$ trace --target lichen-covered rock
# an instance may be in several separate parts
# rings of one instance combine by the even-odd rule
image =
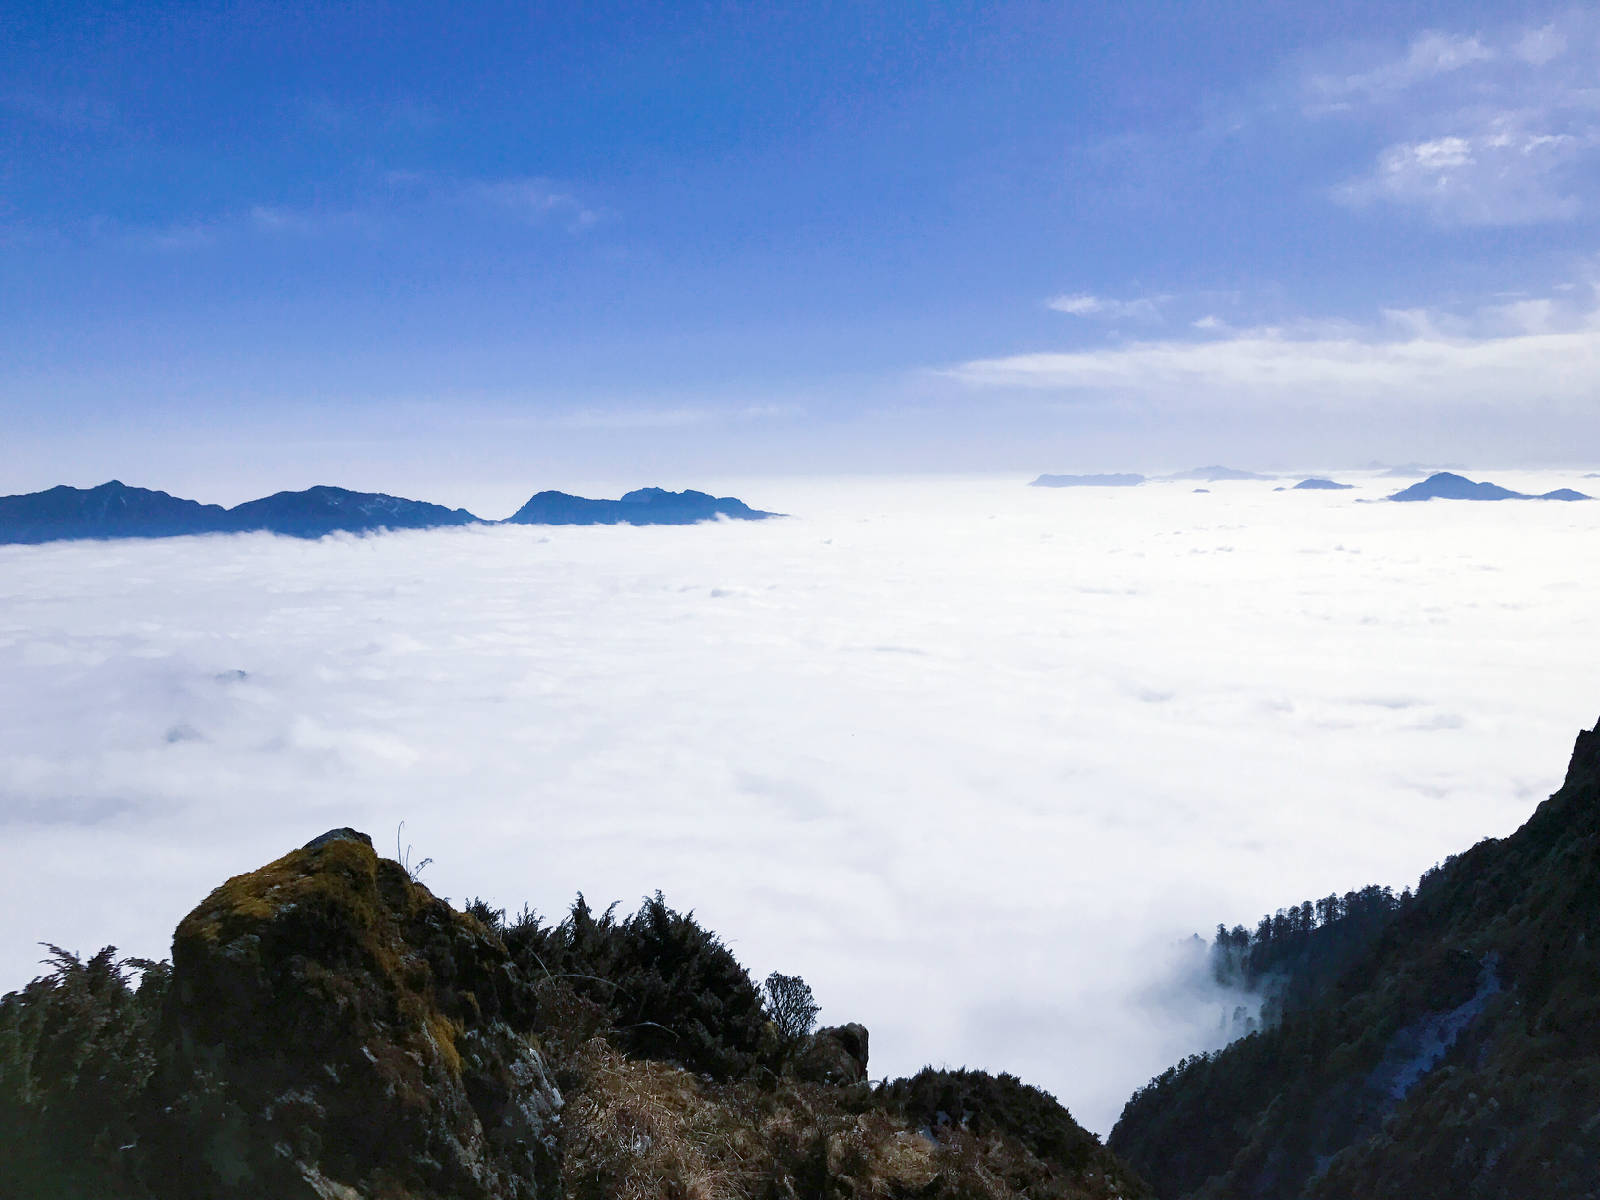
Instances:
[[[187,1124],[206,1138],[181,1160],[172,1194],[208,1197],[356,1197],[530,1200],[557,1192],[556,1127],[561,1098],[526,1031],[533,1021],[533,997],[496,934],[436,898],[395,862],[377,857],[366,836],[340,829],[254,872],[227,881],[185,918],[175,934],[172,987],[165,1020],[175,1049],[174,1072],[210,1081],[205,1118]]]

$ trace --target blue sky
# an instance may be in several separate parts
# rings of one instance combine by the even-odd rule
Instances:
[[[1452,4],[583,5],[438,5],[10,5],[0,15],[0,492],[117,476],[221,499],[317,481],[450,491],[489,479],[514,492],[593,480],[666,482],[813,471],[1151,469],[1220,458],[1261,466],[1399,459],[1564,462],[1600,431],[1595,188],[1600,164],[1600,23],[1580,9]]]

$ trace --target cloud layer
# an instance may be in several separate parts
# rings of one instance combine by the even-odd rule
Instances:
[[[1335,496],[1275,492],[1265,483],[1050,492],[1003,479],[769,485],[740,495],[802,517],[764,524],[645,529],[474,529],[304,543],[265,536],[0,548],[0,986],[34,974],[38,940],[161,955],[173,924],[212,886],[338,824],[355,824],[386,846],[401,821],[437,892],[559,913],[575,893],[630,906],[657,887],[726,936],[751,969],[804,974],[832,1020],[860,1019],[873,1029],[874,1074],[909,1072],[928,1060],[1009,1069],[1046,1086],[1103,1132],[1132,1088],[1182,1054],[1214,1042],[1224,998],[1199,987],[1181,940],[1300,899],[1375,881],[1404,884],[1445,854],[1515,827],[1558,780],[1575,728],[1593,721],[1597,505],[1362,505],[1393,483]],[[1506,475],[1496,481],[1534,491],[1576,481]]]

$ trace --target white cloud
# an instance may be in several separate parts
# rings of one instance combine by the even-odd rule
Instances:
[[[1046,302],[1047,307],[1055,311],[1078,317],[1090,317],[1113,320],[1128,319],[1143,321],[1161,321],[1160,305],[1171,299],[1163,295],[1123,300],[1101,297],[1085,292],[1058,295]]]
[[[1308,112],[1346,111],[1357,101],[1374,102],[1392,99],[1409,88],[1495,59],[1498,55],[1477,36],[1430,31],[1416,36],[1401,56],[1379,61],[1363,69],[1347,73],[1316,72],[1304,80]]]
[[[1553,24],[1528,30],[1515,42],[1512,51],[1516,58],[1535,67],[1543,67],[1566,53],[1569,45],[1567,37]]]
[[[657,887],[723,934],[758,975],[777,968],[806,976],[832,1020],[861,1019],[872,1029],[874,1073],[909,1072],[929,1061],[1005,1068],[1042,1084],[1103,1132],[1133,1086],[1216,1035],[1216,997],[1173,998],[1179,938],[1369,880],[1399,884],[1483,835],[1509,832],[1558,781],[1576,725],[1594,720],[1592,664],[1571,648],[1600,642],[1589,576],[1600,505],[1363,506],[1393,480],[1332,496],[1274,493],[1270,484],[1148,486],[1123,493],[1049,492],[1008,480],[700,482],[795,520],[682,528],[482,529],[301,542],[265,536],[0,548],[0,988],[32,975],[40,941],[161,955],[176,921],[214,885],[336,825],[352,824],[389,846],[401,819],[438,892],[559,912],[576,891],[630,905]],[[1497,476],[1527,491],[1573,481]]]
[[[1596,146],[1592,134],[1551,133],[1522,128],[1516,115],[1501,115],[1467,136],[1456,135],[1390,146],[1381,153],[1372,171],[1335,189],[1335,198],[1356,208],[1382,201],[1418,208],[1438,224],[1450,226],[1512,225],[1576,218],[1581,208],[1577,180],[1569,174]]]
[[[1600,311],[1548,298],[1526,298],[1485,306],[1465,316],[1425,310],[1385,310],[1383,326],[1366,328],[1343,322],[1232,330],[1218,324],[1200,326],[1202,333],[1226,333],[1201,340],[1165,339],[1074,351],[1038,352],[964,362],[945,373],[971,386],[1133,395],[1171,407],[1242,406],[1290,407],[1386,405],[1429,408],[1490,404],[1518,410],[1542,403],[1584,403],[1600,392]]]

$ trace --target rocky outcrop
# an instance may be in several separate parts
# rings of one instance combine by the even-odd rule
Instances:
[[[858,1023],[850,1023],[842,1026],[821,1028],[809,1037],[796,1062],[796,1075],[801,1079],[817,1083],[841,1085],[867,1082],[869,1033],[866,1027]]]
[[[194,1123],[205,1139],[184,1157],[172,1193],[198,1197],[356,1197],[531,1200],[557,1191],[556,1137],[561,1098],[534,1043],[524,1034],[533,1017],[533,997],[495,933],[436,898],[394,861],[378,858],[364,834],[338,829],[250,874],[235,877],[217,889],[181,922],[175,937],[172,982],[165,1019],[180,1075],[210,1081],[205,1106],[220,1109],[232,1118]]]

